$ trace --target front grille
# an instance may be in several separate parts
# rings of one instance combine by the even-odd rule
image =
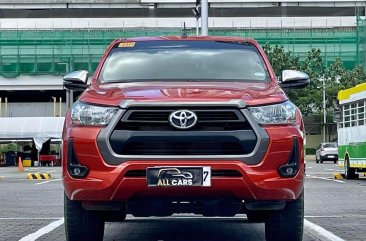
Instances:
[[[230,170],[224,169],[222,170],[212,170],[212,176],[215,177],[242,177],[242,175],[239,171],[235,170]]]
[[[218,141],[214,142],[202,142],[198,141],[186,142],[180,141],[182,142],[162,142],[154,142],[150,141],[148,142],[143,141],[139,142],[131,142],[126,145],[125,149],[124,154],[129,155],[236,155],[247,154],[240,144],[236,142],[222,142]]]
[[[130,170],[123,176],[128,177],[146,177],[146,170]]]
[[[219,131],[242,130],[250,129],[250,126],[240,111],[236,109],[205,109],[189,108],[185,107],[184,109],[188,109],[192,111],[197,115],[198,119],[197,123],[194,127],[189,129],[192,131]],[[174,109],[170,108],[164,108],[160,109],[129,109],[122,118],[120,124],[119,122],[115,129],[122,130],[145,131],[180,131],[169,124],[169,115],[174,111],[178,110],[178,108]]]
[[[195,112],[198,119],[196,125],[189,129],[183,130],[178,129],[170,125],[169,120],[169,115],[173,112],[182,108],[163,107],[159,108],[142,108],[128,109],[117,124],[114,129],[109,138],[110,146],[114,152],[119,155],[132,156],[149,156],[169,155],[173,156],[204,155],[246,155],[252,153],[257,143],[257,137],[249,122],[239,109],[231,108],[224,109],[208,108],[183,108]]]
[[[173,111],[162,110],[164,111],[156,110],[155,111],[149,110],[136,110],[134,111],[130,111],[122,121],[145,122],[167,122],[170,114]],[[200,110],[195,112],[197,115],[199,120],[203,122],[228,121],[238,121],[239,117],[236,112],[232,111],[218,110],[220,111],[208,111]]]

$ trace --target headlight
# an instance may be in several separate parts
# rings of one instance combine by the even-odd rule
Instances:
[[[84,103],[78,102],[76,102],[72,108],[71,112],[71,116],[72,124],[85,125],[94,125],[101,126],[108,125],[118,109],[117,108],[105,107],[89,105]]]
[[[252,114],[256,121],[260,124],[295,124],[296,120],[296,108],[294,104],[289,101],[286,101],[286,102],[279,104],[265,106],[255,107],[250,107],[249,110]]]

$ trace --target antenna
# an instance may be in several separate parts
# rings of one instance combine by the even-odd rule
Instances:
[[[183,29],[182,38],[187,38],[188,35],[187,34],[186,24],[184,21],[183,25]]]

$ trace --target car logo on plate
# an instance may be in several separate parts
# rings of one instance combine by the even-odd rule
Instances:
[[[187,110],[179,110],[171,113],[169,117],[169,121],[172,126],[179,129],[188,129],[193,127],[196,123],[198,119],[196,114],[194,112]]]
[[[182,171],[177,168],[163,168],[165,169],[160,169],[158,173],[157,172],[158,183],[157,181],[157,186],[189,186],[193,185],[193,174],[190,172],[186,171]]]

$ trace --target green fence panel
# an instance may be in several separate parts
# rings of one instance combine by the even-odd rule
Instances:
[[[358,56],[357,56],[359,63],[366,67],[366,52],[365,54],[366,48],[366,19],[357,18],[357,48]]]
[[[142,36],[182,35],[182,30],[173,28],[137,28],[139,29],[67,30],[1,30],[0,35],[0,75],[8,78],[12,78],[22,74],[35,75],[63,75],[68,71],[80,69],[86,69],[93,73],[101,57],[109,43],[116,38],[126,38]],[[366,25],[364,20],[358,19],[356,28],[308,29],[210,29],[209,35],[222,36],[252,37],[257,40],[260,44],[283,45],[286,49],[303,58],[311,48],[320,48],[326,61],[332,61],[339,56],[349,69],[359,63],[366,64],[366,58],[364,53],[366,34]],[[189,29],[186,34],[195,35],[195,29]]]

